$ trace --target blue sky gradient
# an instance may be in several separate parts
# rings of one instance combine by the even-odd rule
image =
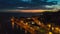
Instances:
[[[50,1],[58,1],[58,4],[60,4],[60,0],[47,0]]]
[[[28,1],[28,0],[23,0],[23,1],[22,0],[10,0],[9,2],[8,0],[0,0],[0,9],[21,9],[17,7],[21,7],[22,8],[25,9],[25,7],[27,7],[31,9],[32,7],[37,9],[38,8],[38,9],[46,9],[46,7],[45,6],[48,5],[49,8],[50,6],[54,7],[56,5],[56,7],[60,8],[60,0],[46,0],[50,2],[45,2],[45,1],[41,2],[39,0],[33,0],[32,2],[30,2],[31,0]],[[58,2],[58,4],[57,3],[52,3],[52,1],[57,1]],[[54,6],[52,6],[53,4]],[[36,7],[38,7],[36,8]],[[44,3],[45,2],[45,3]],[[57,5],[56,4],[57,4]]]
[[[53,7],[57,9],[60,9],[60,0],[48,0],[49,2],[52,1],[57,1],[57,5],[50,6]]]

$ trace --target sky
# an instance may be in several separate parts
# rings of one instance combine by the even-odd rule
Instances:
[[[42,9],[51,8],[55,8],[60,9],[60,0],[48,0],[48,2],[54,1],[57,1],[57,4],[55,5],[46,5],[40,6],[40,10],[41,9],[44,8]],[[27,2],[29,0],[21,0]],[[25,8],[23,7],[17,7],[20,8]],[[36,5],[38,5],[37,3]],[[32,0],[30,0],[30,1],[31,1]],[[42,4],[43,4],[43,3],[42,2]],[[50,3],[48,3],[48,4],[49,4]],[[38,6],[38,8],[39,8],[39,7]],[[41,7],[42,7],[43,8],[41,8]]]
[[[57,9],[60,9],[60,0],[48,0],[49,2],[52,1],[57,1],[57,5],[54,5],[49,8],[53,7]],[[49,7],[48,5],[47,7]]]
[[[36,8],[36,9],[39,8],[39,9],[46,9],[47,8],[48,9],[48,8],[52,8],[54,7],[60,9],[60,0],[48,0],[49,2],[45,3],[44,2],[41,2],[41,3],[37,2],[37,0],[34,0],[35,2],[32,2],[32,3],[31,2],[27,2],[28,0],[23,0],[21,1],[21,0],[9,0],[8,2],[7,0],[0,0],[0,9],[19,9],[22,8],[25,9],[25,8],[29,8],[32,9],[32,8]],[[54,5],[52,3],[48,3],[52,1],[57,1],[58,2],[58,4]],[[45,4],[48,4],[48,5],[45,5]],[[31,0],[28,1],[31,1]],[[37,2],[37,3],[36,2]],[[52,5],[51,5],[52,4]],[[53,6],[52,6],[53,5]],[[28,7],[27,6],[28,6]]]
[[[60,0],[47,0],[50,1],[58,1],[58,4],[60,4]],[[21,0],[24,1],[29,1],[27,0]],[[30,1],[32,0],[28,0]]]
[[[58,1],[58,4],[60,4],[60,0],[47,0],[50,1]]]

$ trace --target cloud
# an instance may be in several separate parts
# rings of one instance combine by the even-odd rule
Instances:
[[[58,10],[60,9],[60,5],[51,5],[53,6],[46,5],[46,8],[52,8]]]
[[[43,0],[45,1],[40,0],[36,0],[30,1],[32,3],[28,3],[30,2],[27,0],[20,1],[22,0],[18,1],[21,3],[17,3],[17,7],[21,7],[19,8],[21,9],[49,9],[53,7],[50,5],[56,5],[57,3],[57,1],[46,2],[48,1],[46,0],[47,1]],[[24,8],[20,8],[22,7],[24,7]],[[27,2],[27,3],[26,4],[26,2]],[[19,5],[20,6],[18,6],[18,5]]]
[[[48,8],[53,8],[53,6],[46,5],[45,7]]]
[[[27,6],[28,8],[26,9],[46,9],[46,5],[53,5],[57,3],[43,1],[39,0],[32,0],[34,1],[28,0],[22,0],[24,1],[20,0],[8,0],[10,1],[6,0],[2,0],[1,2],[0,0],[0,9],[13,9],[11,8],[15,9],[21,8],[20,9],[22,8],[23,9],[25,9]],[[30,2],[30,3],[29,4],[29,2]],[[19,8],[17,8],[17,7],[18,7]]]

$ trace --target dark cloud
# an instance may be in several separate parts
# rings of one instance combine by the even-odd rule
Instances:
[[[28,2],[24,2],[20,0],[21,1],[17,2],[17,7],[27,7],[29,8],[23,8],[26,9],[48,9],[48,8],[44,6],[46,5],[56,5],[57,3],[57,1],[54,1],[48,2],[48,0],[42,0],[44,1],[40,0],[31,0],[29,4],[29,0]],[[20,9],[22,8],[18,8]]]
[[[46,5],[53,5],[57,4],[57,1],[50,2],[46,2],[49,0],[42,0],[44,1],[40,0],[32,0],[29,2],[30,1],[24,2],[21,0],[0,0],[0,9],[8,9],[6,8],[11,9],[16,9],[17,7],[29,7],[26,9],[30,8],[28,9],[36,9],[34,8],[38,9],[36,8],[41,9],[47,8],[44,6]],[[24,9],[25,8],[23,8],[23,9]]]

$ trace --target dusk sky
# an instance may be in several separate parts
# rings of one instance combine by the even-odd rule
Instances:
[[[58,9],[60,9],[60,0],[48,0],[49,2],[52,1],[57,1],[57,5],[53,5],[52,7],[54,7]]]
[[[44,8],[45,10],[45,5],[47,5],[49,6],[47,7],[51,7],[49,5],[53,5],[55,5],[53,6],[58,5],[60,4],[60,0],[46,0],[49,2],[45,2],[45,0],[42,1],[44,2],[40,2],[43,0],[8,0],[10,1],[6,0],[0,0],[0,9],[2,9],[6,8],[4,9],[9,8],[13,8],[13,9],[18,7],[23,8],[23,7],[27,7],[27,6],[31,8],[32,7],[37,8],[35,7],[39,8],[40,6],[40,9]],[[57,4],[56,3],[56,2],[55,3],[51,1],[56,1],[57,1]]]
[[[60,0],[47,0],[50,1],[58,1],[58,4],[60,4]]]
[[[0,9],[13,9],[11,10],[16,9],[47,9],[47,10],[51,8],[51,9],[54,8],[60,9],[60,0],[47,0],[47,2],[45,2],[45,0],[42,2],[40,1],[39,3],[39,0],[34,0],[31,2],[30,3],[31,0],[8,0],[10,1],[6,0],[0,0]],[[57,4],[52,2],[53,1],[57,1]],[[28,2],[27,3],[27,1],[28,1]]]
[[[33,0],[37,2],[37,4],[33,6],[36,6],[37,8],[40,8],[40,9],[46,9],[46,8],[49,9],[49,8],[52,8],[55,7],[55,8],[60,9],[60,5],[59,4],[60,4],[60,0],[47,0],[48,2],[57,1],[57,4],[55,5],[51,3],[46,3],[47,5],[45,5],[45,3],[42,3],[39,5],[39,2],[37,2],[38,0]],[[32,0],[22,0],[23,2],[27,2]],[[24,8],[24,7],[18,7],[18,8]],[[36,5],[39,5],[39,7],[36,6]],[[44,5],[41,5],[41,4],[44,4]],[[25,6],[24,4],[23,5]],[[32,4],[33,4],[33,3]],[[51,4],[52,4],[52,5]]]

